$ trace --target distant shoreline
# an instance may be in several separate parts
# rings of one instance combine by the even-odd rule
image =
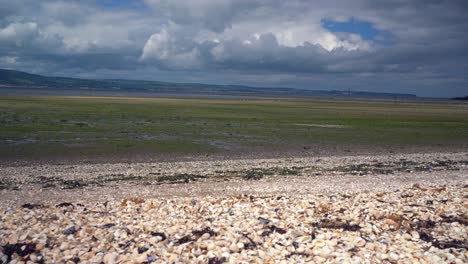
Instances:
[[[156,92],[134,91],[130,90],[118,91],[113,91],[106,89],[64,89],[38,88],[14,87],[0,86],[0,96],[60,96],[99,97],[109,97],[162,98],[199,99],[254,100],[264,100],[299,101],[310,101],[333,102],[379,103],[397,104],[408,103],[444,103],[459,104],[464,102],[460,100],[453,100],[449,98],[413,97],[384,98],[350,97],[340,96],[325,96],[271,95],[231,94],[184,93],[172,93]]]
[[[352,90],[348,87],[343,87],[337,90],[330,90],[310,89],[283,87],[258,87],[241,85],[223,84],[183,83],[140,80],[112,79],[86,79],[63,77],[51,77],[28,73],[19,71],[0,69],[0,87],[9,87],[15,89],[34,89],[57,90],[90,91],[103,91],[117,93],[121,93],[134,92],[150,94],[157,93],[162,94],[189,95],[218,96],[262,96],[285,97],[333,97],[356,98],[385,98],[390,99],[413,98],[418,98],[415,94],[386,92],[376,92]]]

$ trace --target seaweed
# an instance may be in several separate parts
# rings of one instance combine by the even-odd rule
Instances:
[[[196,181],[199,179],[203,179],[207,177],[208,176],[193,174],[181,173],[183,174],[179,174],[171,175],[161,176],[157,178],[157,182],[162,183],[188,183],[191,181]]]
[[[77,230],[75,226],[73,226],[69,228],[64,231],[63,234],[69,236],[67,235],[71,235],[77,232]]]
[[[207,233],[211,236],[214,236],[218,234],[211,229],[212,228],[207,227],[201,230],[196,230],[192,231],[192,233],[195,237],[199,237],[205,234],[206,233]]]
[[[328,219],[324,219],[319,222],[311,224],[316,228],[336,229],[342,229],[345,231],[357,231],[361,229],[360,225],[355,224],[351,224],[347,222],[343,221],[339,220],[341,219],[333,220]]]
[[[285,234],[287,231],[285,229],[277,227],[278,226],[273,225],[272,226],[268,226],[264,227],[267,229],[263,232],[262,231],[262,236],[267,236],[273,233]]]
[[[242,175],[241,176],[242,179],[247,180],[259,180],[268,175],[273,175],[273,171],[272,173],[269,169],[256,168],[252,168],[252,169],[244,171],[244,174]]]
[[[11,262],[12,256],[12,255],[16,253],[18,255],[22,257],[28,256],[32,253],[37,252],[35,243],[17,243],[15,244],[9,244],[2,246],[3,250],[3,252],[7,257],[7,263]]]
[[[68,207],[73,207],[75,206],[71,203],[67,202],[63,202],[56,205],[57,208]]]
[[[152,237],[153,236],[157,236],[161,238],[161,241],[163,241],[167,239],[167,237],[164,233],[158,232],[151,232]]]
[[[206,233],[210,234],[210,236],[214,236],[218,234],[211,229],[212,228],[207,227],[205,228],[200,230],[196,230],[192,231],[192,235],[187,235],[179,239],[174,243],[178,245],[179,245],[194,241],[195,241],[200,238],[200,237]],[[163,238],[165,238],[165,236],[166,235],[162,234],[164,237],[160,236]],[[153,233],[158,235],[161,233]]]
[[[462,225],[468,225],[468,218],[464,216],[448,216],[442,215],[441,218],[442,218],[442,222],[448,223],[452,223],[457,222],[461,224]]]
[[[138,253],[141,254],[149,250],[149,248],[142,246],[144,247],[139,247],[138,249]]]
[[[217,257],[212,257],[214,258],[211,258],[208,260],[208,264],[221,264],[226,262],[226,258],[224,257],[219,258]]]
[[[440,249],[457,248],[468,250],[468,245],[466,241],[458,240],[454,240],[444,241],[438,240],[433,237],[429,233],[422,231],[420,234],[420,238],[424,241],[431,243],[434,247],[436,247]]]
[[[27,204],[23,204],[22,207],[23,208],[32,210],[33,209],[43,208],[44,206],[40,204],[36,204],[26,203]]]
[[[174,243],[177,245],[179,245],[194,241],[194,239],[193,239],[189,236],[185,236],[179,239]]]

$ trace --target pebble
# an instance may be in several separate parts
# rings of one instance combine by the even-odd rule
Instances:
[[[315,256],[313,259],[315,263],[322,263],[326,262],[326,258],[319,256]]]
[[[142,253],[144,254],[140,254],[136,260],[137,263],[144,263],[148,261],[148,257],[146,253]]]
[[[115,252],[111,252],[113,253],[109,253],[104,256],[103,261],[106,264],[112,264],[116,263],[116,258],[117,260],[118,254]]]
[[[331,249],[328,247],[326,246],[322,248],[318,251],[318,253],[321,257],[326,258],[332,253]]]
[[[394,252],[390,252],[388,256],[389,256],[389,259],[393,261],[397,261],[399,259],[399,255],[398,254]]]
[[[244,243],[240,242],[235,245],[240,249],[244,249],[244,245],[245,247]]]
[[[364,239],[360,238],[358,238],[357,240],[356,238],[355,245],[355,246],[360,247],[364,247],[366,245],[366,241]]]
[[[239,248],[236,244],[232,244],[229,248],[230,251],[233,252],[239,252]]]

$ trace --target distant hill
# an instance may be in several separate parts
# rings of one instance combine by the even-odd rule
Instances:
[[[106,91],[137,92],[171,94],[215,95],[277,96],[317,96],[340,97],[373,98],[417,98],[412,94],[380,93],[356,91],[335,91],[313,90],[290,88],[273,88],[255,87],[235,85],[214,85],[195,83],[174,83],[154,81],[110,79],[84,79],[60,77],[49,77],[18,71],[0,69],[0,87],[19,88],[34,88],[64,90],[76,90],[80,89]]]
[[[452,98],[452,100],[461,100],[468,101],[468,96],[464,96],[466,97],[460,97]]]

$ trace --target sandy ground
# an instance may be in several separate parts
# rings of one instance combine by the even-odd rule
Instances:
[[[313,194],[350,191],[354,192],[371,191],[394,191],[417,183],[428,185],[468,185],[468,153],[430,153],[428,154],[403,154],[372,156],[329,157],[233,160],[184,162],[138,163],[57,165],[48,165],[13,167],[0,167],[0,201],[1,207],[17,206],[27,203],[52,204],[64,202],[102,202],[110,200],[137,197],[141,198],[209,196],[226,196],[243,194],[262,195],[272,195]],[[251,170],[272,172],[257,180],[247,180],[241,176]],[[160,181],[161,176],[172,177],[185,174],[201,178],[182,181]],[[281,169],[298,169],[295,174],[281,173]],[[385,170],[378,170],[385,165]]]

